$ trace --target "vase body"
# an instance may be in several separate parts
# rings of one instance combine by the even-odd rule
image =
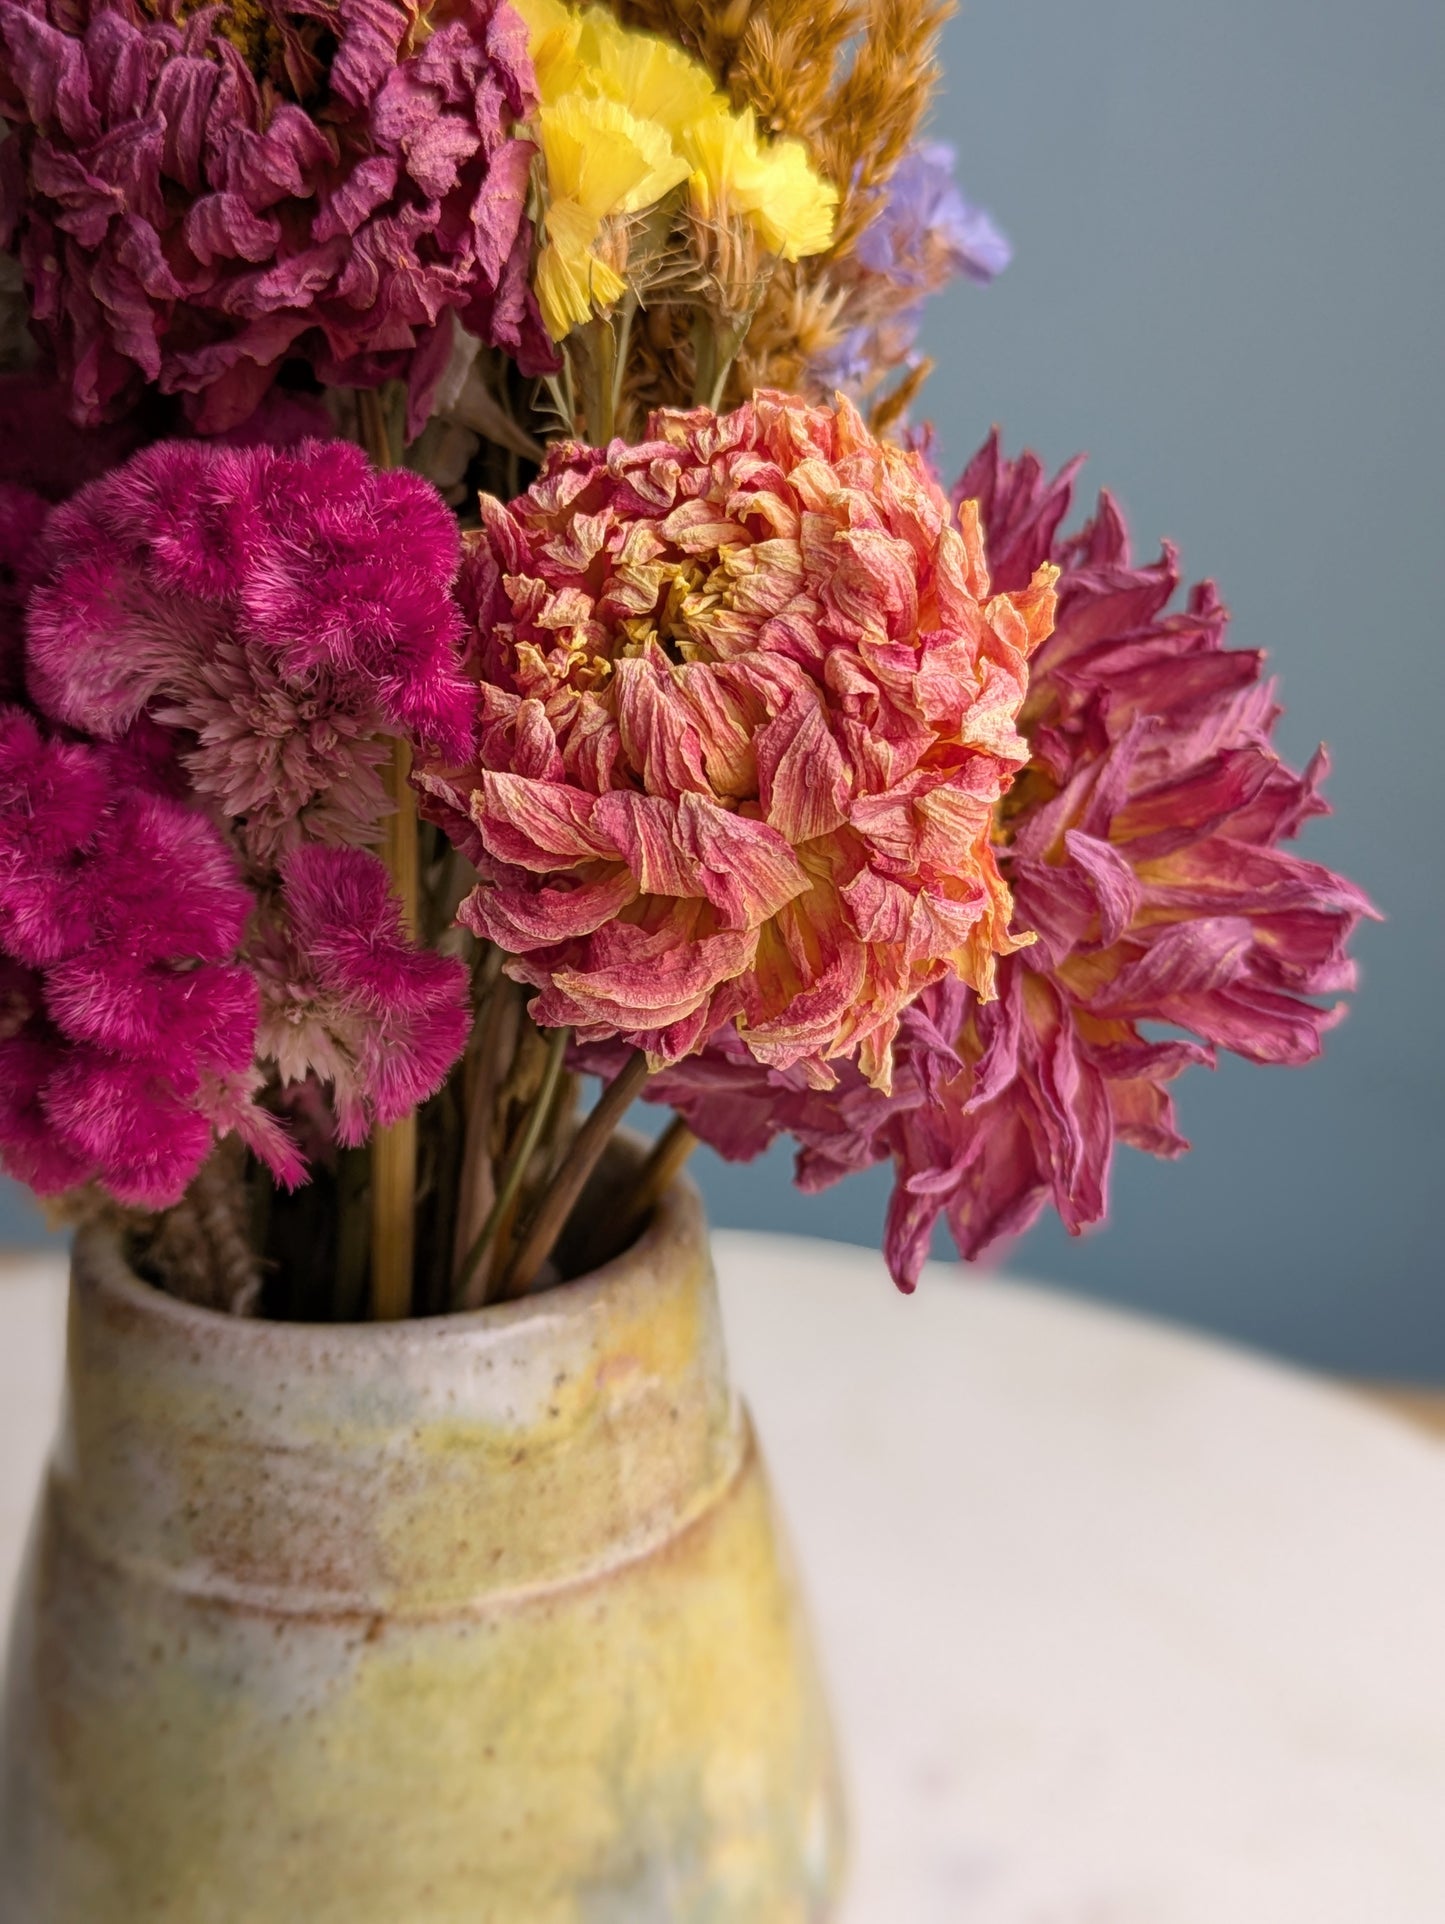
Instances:
[[[840,1818],[830,1731],[802,1609],[748,1422],[728,1384],[705,1227],[695,1192],[677,1184],[636,1246],[603,1270],[519,1304],[413,1323],[316,1327],[227,1318],[173,1300],[133,1277],[113,1240],[81,1237],[73,1266],[65,1414],[32,1536],[11,1637],[0,1748],[0,1924],[809,1924],[828,1916],[839,1869]]]

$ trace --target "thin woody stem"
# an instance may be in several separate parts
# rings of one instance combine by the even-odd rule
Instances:
[[[648,1069],[645,1053],[636,1049],[607,1087],[581,1126],[567,1158],[541,1200],[525,1234],[502,1279],[498,1296],[505,1301],[526,1295],[554,1247],[586,1183],[624,1113],[647,1079]]]
[[[622,425],[623,395],[633,323],[639,306],[637,293],[630,287],[624,298],[618,320],[614,353],[614,367],[611,400],[613,431],[617,432]]]
[[[378,469],[388,470],[396,465],[381,397],[376,389],[357,390],[358,417],[364,446]]]
[[[623,1249],[641,1228],[661,1197],[698,1145],[699,1139],[681,1116],[675,1116],[652,1146],[639,1172],[620,1222],[613,1230],[614,1245]]]
[[[491,1146],[505,1026],[514,1004],[514,986],[500,978],[501,950],[491,946],[478,972],[474,1002],[479,1011],[473,1042],[463,1067],[461,1083],[465,1119],[452,1256],[451,1297],[460,1297],[462,1272],[470,1249],[495,1197],[495,1171],[492,1163]]]
[[[495,1197],[485,1219],[470,1248],[455,1288],[458,1307],[471,1309],[482,1306],[486,1299],[486,1279],[479,1271],[499,1227],[521,1191],[530,1164],[541,1141],[562,1080],[571,1028],[561,1028],[551,1031],[542,1081],[501,1179]]]
[[[371,1210],[372,1226],[371,1304],[374,1320],[396,1320],[410,1314],[413,1288],[417,1154],[417,1117],[414,1109],[396,1121],[375,1130],[372,1146]],[[415,940],[418,919],[419,875],[416,797],[410,783],[411,745],[400,739],[394,743],[388,783],[395,812],[386,821],[384,860],[401,903],[404,927]]]
[[[412,1306],[416,1229],[417,1123],[414,1110],[392,1123],[378,1128],[373,1137],[371,1164],[371,1313],[375,1320],[396,1320],[409,1315]],[[420,885],[416,796],[410,785],[411,753],[409,742],[395,740],[388,772],[388,789],[393,811],[385,823],[384,860],[401,907],[404,927],[414,941],[418,932]],[[378,469],[391,469],[395,461],[381,396],[372,389],[358,392],[358,415],[366,448]]]

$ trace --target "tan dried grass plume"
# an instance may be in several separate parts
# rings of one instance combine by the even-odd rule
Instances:
[[[923,124],[938,82],[938,38],[953,9],[953,0],[616,0],[622,19],[677,40],[707,64],[738,105],[750,104],[766,129],[804,139],[822,171],[840,187],[840,203],[834,244],[826,254],[778,267],[762,300],[726,392],[731,403],[763,385],[808,393],[808,369],[858,317],[848,312],[849,262],[878,195]],[[689,403],[692,358],[681,324],[654,316],[628,384],[629,402],[639,417],[653,406]],[[909,380],[907,396],[887,396],[874,410],[880,428],[898,417],[923,377]]]

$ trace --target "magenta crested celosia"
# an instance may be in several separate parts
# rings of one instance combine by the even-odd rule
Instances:
[[[363,1141],[373,1123],[394,1123],[439,1087],[464,1045],[469,1023],[465,979],[456,959],[415,947],[404,931],[400,907],[381,863],[361,850],[310,846],[283,857],[277,915],[260,946],[258,965],[262,1000],[261,1047],[286,1082],[301,1083],[311,1074],[331,1087],[336,1139],[349,1145]]]
[[[169,443],[147,450],[55,510],[24,490],[0,485],[0,663],[28,706],[0,710],[0,1030],[4,1051],[0,1164],[47,1194],[94,1182],[124,1203],[159,1209],[177,1201],[218,1137],[234,1132],[288,1184],[304,1173],[297,1145],[258,1096],[264,1087],[310,1077],[328,1085],[338,1137],[352,1143],[436,1090],[461,1049],[469,1021],[462,965],[410,943],[382,861],[367,849],[386,804],[378,773],[396,735],[464,752],[471,739],[473,693],[460,674],[459,619],[448,592],[459,554],[455,526],[436,493],[411,475],[376,475],[356,449],[311,442],[291,451]]]
[[[247,416],[288,359],[302,360],[325,382],[359,387],[398,377],[410,383],[414,432],[449,355],[453,317],[536,373],[553,362],[528,283],[532,233],[524,208],[532,148],[513,131],[536,103],[524,25],[504,0],[468,0],[439,9],[384,0],[228,0],[198,8],[109,0],[0,0],[0,113],[12,129],[0,147],[0,242],[20,255],[36,329],[53,351],[79,418],[92,422],[132,401],[144,382],[181,396],[207,431],[229,428]]]
[[[402,734],[449,756],[465,756],[471,741],[474,693],[459,669],[460,618],[450,594],[460,552],[456,522],[430,484],[405,471],[379,472],[349,443],[311,441],[289,449],[169,442],[147,449],[55,511],[45,527],[38,583],[29,597],[27,662],[30,693],[46,713],[70,727],[113,740],[143,712],[174,733],[177,755],[198,798],[236,822],[248,858],[264,864],[305,840],[367,844],[387,807],[382,774],[392,735]]]
[[[0,1162],[43,1195],[95,1181],[127,1204],[157,1209],[177,1202],[218,1135],[234,1130],[287,1181],[300,1174],[297,1158],[276,1122],[252,1101],[260,1079],[252,1063],[260,1007],[256,982],[237,959],[252,901],[221,832],[185,805],[143,787],[141,765],[120,744],[85,744],[49,737],[31,716],[12,706],[0,711]]]
[[[622,1039],[660,1065],[682,1059],[730,1023],[752,1058],[830,1085],[835,1058],[855,1058],[868,1081],[887,1084],[899,1015],[927,984],[951,972],[990,993],[996,954],[1010,950],[1010,902],[991,847],[992,810],[1027,754],[1015,727],[1030,655],[1052,623],[1052,565],[1006,594],[992,594],[971,512],[958,519],[918,458],[876,440],[847,402],[828,409],[765,392],[732,414],[660,413],[640,446],[556,446],[531,489],[508,506],[484,500],[483,529],[461,576],[481,673],[479,755],[474,769],[428,778],[434,805],[473,857],[482,879],[462,915],[510,954],[509,970],[539,991],[531,1012],[542,1025],[573,1025],[582,1040]]]
[[[1354,985],[1346,943],[1370,903],[1349,881],[1279,845],[1323,810],[1324,751],[1299,775],[1282,762],[1269,740],[1278,709],[1258,651],[1226,647],[1227,612],[1208,582],[1171,610],[1180,579],[1172,550],[1147,567],[1131,561],[1126,525],[1110,496],[1080,533],[1061,538],[1074,469],[1049,480],[1033,456],[1007,463],[993,439],[967,468],[955,494],[979,502],[994,580],[1017,590],[1049,559],[1061,569],[1056,629],[1035,656],[1021,721],[1032,759],[996,813],[1000,863],[1016,899],[1016,924],[1038,940],[999,962],[996,998],[987,1002],[957,978],[930,985],[901,1019],[891,1093],[883,1097],[852,1070],[826,1094],[749,1061],[728,1038],[650,1085],[649,1097],[676,1106],[721,1153],[747,1159],[785,1132],[799,1143],[799,1182],[811,1189],[890,1156],[898,1172],[885,1243],[894,1278],[912,1288],[941,1215],[967,1257],[1025,1229],[1050,1202],[1073,1233],[1103,1218],[1115,1141],[1171,1158],[1188,1146],[1176,1127],[1168,1085],[1190,1063],[1211,1063],[1221,1047],[1260,1064],[1309,1061],[1341,1008],[1317,1001]]]

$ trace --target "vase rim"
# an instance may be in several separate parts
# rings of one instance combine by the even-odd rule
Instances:
[[[81,1225],[74,1238],[72,1264],[110,1295],[125,1299],[141,1314],[171,1322],[175,1327],[227,1332],[231,1340],[255,1340],[382,1347],[389,1342],[402,1349],[417,1335],[471,1337],[519,1331],[529,1325],[585,1315],[630,1273],[646,1274],[669,1245],[692,1243],[705,1234],[701,1197],[691,1177],[681,1171],[671,1182],[633,1242],[601,1265],[521,1298],[480,1307],[386,1320],[311,1321],[237,1315],[173,1295],[138,1274],[126,1254],[120,1234],[112,1225]],[[634,1148],[633,1131],[619,1132],[618,1147]]]

